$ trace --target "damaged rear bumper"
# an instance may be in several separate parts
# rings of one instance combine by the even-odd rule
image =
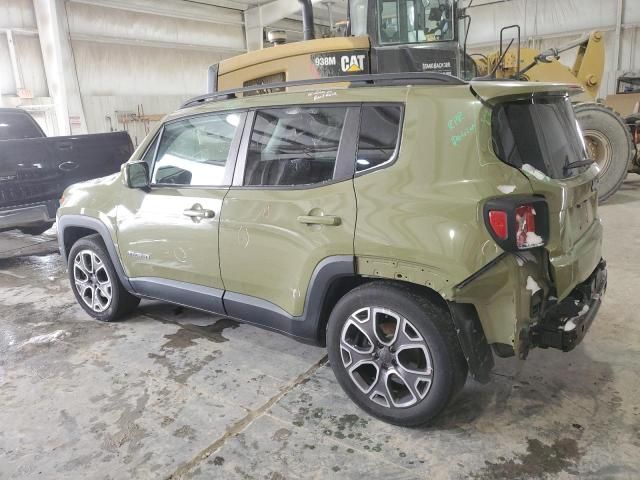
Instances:
[[[560,302],[547,303],[540,321],[531,327],[530,337],[532,345],[544,348],[555,348],[567,352],[576,347],[583,339],[598,313],[607,284],[607,275],[606,262],[602,260],[587,280],[575,287],[567,297]]]

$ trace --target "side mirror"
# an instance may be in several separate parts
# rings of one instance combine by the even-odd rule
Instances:
[[[130,188],[147,188],[149,185],[149,168],[147,162],[134,162],[130,163],[127,163],[125,167],[125,173],[126,185]]]

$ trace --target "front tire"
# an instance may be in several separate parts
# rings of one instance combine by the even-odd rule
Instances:
[[[464,358],[447,308],[431,300],[415,286],[388,282],[374,282],[357,287],[342,298],[331,313],[327,330],[327,346],[330,362],[339,383],[350,398],[367,413],[389,423],[402,426],[417,426],[428,422],[438,415],[461,389],[467,377],[468,367]]]
[[[98,320],[108,322],[117,320],[132,312],[138,306],[140,299],[132,295],[122,286],[105,246],[99,235],[92,235],[80,239],[72,246],[68,259],[68,270],[71,287],[79,304],[89,315]]]

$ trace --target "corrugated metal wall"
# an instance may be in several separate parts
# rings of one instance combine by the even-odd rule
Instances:
[[[208,66],[224,58],[244,52],[245,46],[242,13],[237,10],[202,5],[202,11],[209,13],[198,18],[178,18],[169,14],[179,2],[165,2],[158,2],[158,10],[163,14],[152,14],[132,7],[137,3],[144,7],[144,0],[124,3],[126,9],[115,8],[118,2],[104,2],[107,6],[100,5],[97,0],[65,2],[69,33],[87,126],[90,133],[126,128],[134,140],[140,141],[153,122],[135,121],[140,112],[153,119],[172,111],[185,99],[203,93],[206,85],[206,71]],[[13,30],[20,71],[25,87],[38,97],[49,97],[33,7],[31,0],[0,0],[0,91],[4,96],[4,104],[34,104],[35,99],[7,99],[6,95],[17,94],[4,30]],[[51,99],[38,99],[36,103],[51,103]],[[50,128],[50,133],[56,133],[54,128]]]

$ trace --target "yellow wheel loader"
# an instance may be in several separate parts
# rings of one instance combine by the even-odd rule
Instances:
[[[342,77],[381,73],[414,72],[430,72],[443,73],[467,79],[482,77],[496,79],[569,83],[582,86],[585,92],[575,99],[576,116],[584,134],[586,150],[601,167],[598,189],[600,201],[604,201],[617,191],[629,170],[640,172],[640,165],[631,164],[635,151],[629,130],[619,115],[611,109],[595,101],[602,77],[604,62],[604,42],[601,32],[595,32],[585,39],[563,48],[540,52],[533,49],[520,48],[519,27],[509,26],[501,30],[500,50],[487,55],[467,54],[466,39],[472,19],[456,0],[349,0],[348,5],[348,21],[343,37],[315,39],[311,0],[300,0],[305,41],[282,44],[230,58],[210,67],[208,74],[208,92],[212,92],[265,84],[265,88],[256,92],[263,93],[285,89],[280,83],[317,78]],[[573,67],[569,68],[559,62],[560,53],[571,48],[579,48]],[[517,48],[511,48],[513,41],[503,50],[502,33],[511,28],[518,29]]]

